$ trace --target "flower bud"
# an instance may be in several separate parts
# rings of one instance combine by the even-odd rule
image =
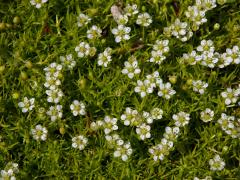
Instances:
[[[173,84],[175,84],[177,81],[177,76],[173,75],[171,76],[169,76],[169,81]]]
[[[219,23],[215,23],[214,26],[214,30],[219,30],[220,28],[220,24]]]
[[[5,69],[5,65],[1,65],[0,68],[0,73],[4,73],[3,72]]]
[[[23,80],[27,80],[28,78],[27,73],[23,71],[22,71],[20,75],[20,78]]]
[[[60,127],[59,130],[60,134],[64,135],[65,133],[65,128],[64,127]]]
[[[14,99],[18,99],[20,95],[19,94],[18,92],[14,92],[12,95],[13,100]]]
[[[13,23],[17,25],[20,24],[21,20],[19,16],[15,16],[13,19]]]
[[[78,84],[80,89],[85,89],[86,87],[86,79],[84,78],[82,78],[78,80]]]
[[[25,66],[29,69],[33,68],[32,67],[32,62],[30,61],[26,61]]]
[[[6,28],[6,27],[5,23],[0,23],[0,30],[5,30]]]

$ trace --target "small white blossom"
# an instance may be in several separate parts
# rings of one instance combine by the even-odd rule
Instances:
[[[77,136],[72,138],[72,147],[77,149],[82,150],[84,149],[88,142],[88,140],[85,136],[81,135]]]
[[[230,61],[236,64],[240,64],[240,51],[238,46],[233,46],[233,47],[232,49],[228,48],[226,50],[226,58],[228,59],[229,63]]]
[[[208,86],[208,83],[204,82],[200,80],[195,80],[197,81],[193,80],[192,83],[193,87],[193,91],[197,92],[201,94],[204,94],[205,90]]]
[[[85,115],[86,113],[85,108],[85,104],[82,102],[77,101],[79,100],[74,100],[72,104],[71,103],[70,108],[74,116],[81,115]]]
[[[200,117],[202,121],[207,122],[212,121],[214,116],[214,111],[210,110],[212,109],[207,108],[199,114],[202,116]]]
[[[52,122],[53,120],[53,122],[56,121],[57,119],[61,119],[63,114],[62,111],[62,105],[58,105],[54,106],[50,106],[49,110],[45,113],[50,116]]]
[[[135,92],[140,94],[140,95],[142,98],[145,97],[148,92],[150,93],[154,90],[150,91],[148,91],[148,87],[149,81],[145,81],[147,80],[143,81],[139,80],[137,81],[137,85],[134,89]]]
[[[181,112],[178,113],[173,115],[172,117],[175,122],[175,125],[179,127],[182,127],[188,124],[190,120],[190,114],[186,113],[181,111]]]
[[[49,89],[51,90],[46,90],[46,94],[48,95],[47,100],[48,102],[53,103],[57,103],[55,104],[59,103],[62,98],[64,94],[63,93],[60,89],[52,89],[54,90]]]
[[[116,118],[112,118],[108,116],[105,116],[104,119],[103,123],[104,122],[103,126],[104,130],[104,131],[106,135],[112,132],[112,131],[116,131],[118,129],[117,120]]]
[[[136,128],[136,132],[141,140],[145,140],[147,138],[151,138],[151,134],[150,133],[151,127],[148,125],[144,123],[142,124]]]
[[[124,114],[121,115],[121,119],[123,122],[125,126],[138,126],[143,123],[143,119],[139,112],[136,110],[132,109],[129,107],[127,107]]]
[[[204,52],[202,55],[202,59],[201,64],[204,66],[206,66],[210,68],[214,68],[216,65],[218,61],[220,54],[216,52],[215,53],[211,52]]]
[[[90,53],[90,45],[88,43],[84,42],[79,42],[81,43],[77,46],[76,46],[75,50],[78,54],[78,57],[82,58],[88,56]]]
[[[76,62],[73,58],[72,54],[69,54],[65,56],[60,56],[60,60],[61,60],[63,66],[70,70],[74,68],[76,66]]]
[[[115,134],[109,134],[105,136],[105,138],[107,141],[110,148],[112,148],[123,145],[124,143],[124,142],[120,137],[119,135],[114,133]]]
[[[202,56],[197,54],[195,50],[191,51],[193,52],[187,53],[189,54],[184,53],[182,58],[184,63],[190,64],[191,65],[195,65],[196,63],[201,61],[202,60]]]
[[[100,37],[101,37],[102,30],[98,27],[95,25],[93,25],[87,32],[87,38],[90,39],[96,39]]]
[[[81,27],[88,24],[91,20],[91,18],[88,18],[90,17],[86,15],[81,13],[81,15],[80,13],[77,19],[77,23],[78,27]]]
[[[202,53],[205,54],[209,54],[207,53],[211,52],[213,53],[215,50],[215,48],[212,40],[204,40],[206,39],[202,40],[200,44],[197,48],[197,51]]]
[[[18,165],[17,163],[9,162],[8,162],[3,170],[0,171],[1,172],[0,177],[1,180],[16,180],[15,174],[16,175],[18,173],[19,173]]]
[[[136,24],[147,27],[148,26],[152,23],[152,17],[147,13],[141,13],[143,14],[139,14],[137,18]]]
[[[224,54],[219,54],[217,65],[219,68],[223,68],[231,64],[233,60],[231,57],[226,54],[228,53],[222,53]]]
[[[98,120],[100,121],[93,122],[90,124],[90,128],[94,131],[95,131],[103,127],[104,123],[105,122]]]
[[[207,10],[205,11],[210,10],[216,7],[217,6],[216,1],[217,0],[196,0],[196,5],[197,5],[199,9],[205,10]]]
[[[35,108],[34,102],[35,104],[35,98],[31,98],[29,99],[26,97],[24,97],[23,102],[19,102],[18,105],[21,109],[22,107],[22,112],[25,113],[29,111],[33,110],[34,106]]]
[[[162,119],[163,111],[163,110],[159,108],[155,108],[151,110],[151,114],[152,118],[158,120]]]
[[[169,45],[169,40],[157,40],[153,46],[153,50],[151,52],[152,56],[149,60],[149,62],[154,62],[158,64],[161,64],[163,60],[167,59],[165,55],[169,52],[169,48],[168,43]]]
[[[197,28],[198,30],[198,26],[200,26],[202,24],[207,22],[207,18],[205,16],[205,12],[204,10],[200,10],[197,6],[189,6],[187,11],[185,13],[186,16],[189,20],[193,22],[193,23]]]
[[[226,105],[235,104],[237,101],[240,94],[239,90],[237,88],[236,90],[231,88],[227,88],[226,91],[222,92],[221,95],[224,99],[224,101]]]
[[[127,5],[124,9],[124,13],[128,16],[132,16],[136,14],[138,14],[139,10],[138,12],[138,8],[136,4],[131,4],[133,5],[128,4]]]
[[[168,81],[166,84],[162,83],[159,84],[159,87],[158,96],[162,97],[166,99],[170,99],[172,95],[173,96],[176,92],[176,91],[172,89],[171,85]]]
[[[101,66],[107,67],[108,66],[108,62],[109,64],[112,60],[111,57],[112,49],[109,47],[105,49],[104,52],[99,54],[98,57],[98,65]]]
[[[47,2],[49,0],[30,0],[31,5],[32,5],[39,9],[40,8],[41,8],[43,4]]]
[[[130,142],[128,142],[122,145],[117,146],[116,150],[114,152],[114,157],[122,157],[120,158],[124,161],[127,161],[129,157],[132,153],[132,150]]]
[[[56,90],[58,87],[59,86],[61,85],[61,81],[57,78],[53,76],[52,77],[50,76],[46,76],[46,82],[44,84],[45,87],[50,89],[51,90]]]
[[[118,43],[124,40],[129,40],[130,38],[129,34],[131,30],[131,28],[129,27],[127,27],[123,25],[119,25],[117,26],[119,27],[115,28],[112,29],[112,33],[115,37],[115,42]]]
[[[209,160],[210,170],[215,171],[219,171],[223,170],[225,166],[225,162],[224,161],[219,155],[215,155],[214,158]]]
[[[124,64],[125,66],[123,70],[122,71],[123,74],[127,74],[130,79],[132,79],[134,76],[135,75],[140,73],[141,71],[138,66],[138,61],[137,61],[135,56],[130,56],[132,57],[128,58],[128,61],[125,61]]]
[[[165,129],[165,133],[163,134],[164,138],[170,141],[176,141],[176,140],[180,133],[180,130],[178,126],[172,127],[168,127],[168,125]]]
[[[31,129],[31,134],[32,134],[34,139],[38,141],[38,140],[45,141],[46,141],[47,137],[48,130],[44,127],[42,125],[38,124],[39,125],[36,125],[35,129]]]
[[[118,16],[116,20],[119,25],[126,25],[128,21],[128,16],[126,15],[122,15]]]
[[[60,64],[56,64],[58,63],[54,62],[52,63],[47,67],[44,68],[46,78],[47,77],[52,77],[59,78],[60,73],[62,69],[62,65]]]

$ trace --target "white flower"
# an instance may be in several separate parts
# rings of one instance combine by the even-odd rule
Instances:
[[[99,54],[98,57],[98,65],[101,66],[107,67],[108,66],[108,62],[109,64],[112,60],[111,57],[112,49],[109,47],[105,49],[104,52]]]
[[[144,123],[142,124],[136,128],[136,132],[141,140],[145,140],[147,138],[151,138],[151,134],[150,133],[151,127],[148,125]]]
[[[224,54],[219,54],[217,65],[219,68],[223,68],[231,64],[233,60],[232,57],[227,55],[227,53],[222,53]]]
[[[52,77],[59,78],[60,73],[62,69],[62,65],[60,64],[56,64],[58,63],[54,62],[52,63],[47,67],[44,68],[46,78],[47,77]]]
[[[49,0],[30,0],[31,5],[32,5],[39,9],[40,8],[41,8],[43,4],[47,2]]]
[[[76,66],[76,62],[73,58],[72,54],[69,54],[65,56],[60,56],[60,60],[61,60],[63,66],[70,70],[74,68]]]
[[[201,94],[204,94],[205,89],[208,87],[208,83],[204,82],[200,80],[195,80],[197,81],[193,80],[192,83],[193,87],[193,91],[197,92]]]
[[[158,96],[163,97],[166,99],[170,99],[172,95],[173,95],[177,92],[176,91],[172,89],[171,85],[168,81],[166,84],[162,83],[159,84],[159,87]]]
[[[42,125],[38,124],[39,125],[36,125],[35,129],[31,129],[31,133],[32,133],[34,139],[38,141],[39,140],[46,141],[47,137],[48,130],[44,127]]]
[[[215,171],[219,171],[223,170],[225,166],[225,162],[224,161],[219,155],[215,155],[214,158],[209,160],[210,170]]]
[[[124,142],[120,137],[119,135],[114,133],[115,134],[109,134],[105,136],[105,138],[107,141],[110,148],[114,148],[114,147],[123,145],[124,143]]]
[[[202,52],[204,54],[208,54],[210,52],[214,53],[215,49],[214,45],[212,40],[204,40],[206,39],[202,40],[200,44],[197,48],[198,53],[199,52]]]
[[[139,14],[137,18],[136,24],[147,27],[148,26],[152,23],[152,17],[147,13],[141,13],[143,14]]]
[[[121,15],[119,16],[118,16],[116,20],[119,25],[123,25],[127,24],[128,20],[128,16],[126,15]]]
[[[145,111],[143,111],[142,117],[144,118],[146,123],[148,124],[152,124],[154,119],[152,117],[150,113]]]
[[[77,101],[79,100],[74,100],[72,104],[71,103],[70,108],[74,116],[81,115],[85,115],[86,113],[85,108],[85,104],[82,102]]]
[[[190,120],[190,114],[186,113],[181,111],[181,112],[178,113],[173,115],[172,117],[175,122],[175,125],[179,127],[182,127],[188,124]]]
[[[211,52],[207,52],[207,51],[202,54],[202,59],[201,64],[210,68],[214,68],[218,61],[220,55],[218,54],[220,53],[214,52],[216,53]]]
[[[62,98],[64,94],[63,93],[60,89],[52,89],[54,90],[49,89],[51,90],[46,90],[46,94],[48,95],[47,100],[48,102],[53,103],[57,103],[55,104],[59,103]]]
[[[87,32],[87,38],[90,39],[96,39],[100,37],[101,37],[102,30],[98,27],[95,25],[93,25]]]
[[[194,25],[198,26],[197,27],[201,25],[202,24],[207,22],[207,18],[205,16],[205,12],[204,10],[200,10],[197,6],[188,6],[188,10],[185,13],[186,17],[191,21],[192,21]]]
[[[18,105],[21,109],[22,107],[22,112],[25,113],[32,110],[35,106],[34,104],[35,102],[35,98],[28,99],[27,97],[24,97],[23,102],[19,102]]]
[[[15,174],[19,173],[18,165],[17,163],[9,162],[8,162],[3,170],[1,170],[0,179],[3,180],[16,180]]]
[[[105,116],[104,119],[103,123],[104,122],[103,126],[104,130],[104,131],[106,135],[112,132],[112,131],[116,131],[118,129],[117,120],[116,118],[112,118],[108,116]]]
[[[84,42],[79,42],[81,43],[77,46],[76,46],[75,50],[78,54],[78,57],[82,58],[88,56],[90,53],[90,45],[88,43]]]
[[[214,116],[214,111],[210,110],[212,109],[206,108],[204,112],[203,110],[200,114],[202,116],[200,117],[202,121],[207,122],[212,121]]]
[[[147,91],[148,93],[152,93],[153,92],[153,88],[156,88],[157,84],[162,83],[162,79],[160,78],[159,77],[159,72],[157,71],[153,72],[152,74],[146,75],[146,77],[145,81],[144,81],[146,85],[148,90]]]
[[[72,147],[77,149],[82,150],[84,149],[88,142],[88,140],[85,136],[81,135],[77,136],[72,138]]]
[[[180,133],[180,130],[178,126],[172,127],[168,127],[168,125],[165,129],[165,133],[163,134],[164,138],[170,141],[176,141],[176,140]]]
[[[53,122],[56,121],[57,119],[61,119],[62,117],[62,113],[63,115],[62,110],[62,105],[58,105],[54,106],[50,106],[49,110],[45,113],[50,116],[52,122],[53,120]]]
[[[130,108],[131,107],[127,107],[124,114],[121,115],[121,119],[123,122],[125,126],[139,126],[142,122],[143,124],[143,119],[138,111]]]
[[[136,4],[131,4],[133,5],[128,4],[127,5],[124,9],[124,13],[128,16],[132,16],[136,14],[138,14],[138,12],[139,12]]]
[[[90,124],[90,128],[94,131],[95,131],[103,127],[104,123],[105,122],[98,120],[100,121],[93,122]]]
[[[197,55],[196,51],[194,49],[192,52],[187,54],[185,52],[183,55],[183,62],[191,65],[194,65],[198,62],[202,60],[202,56],[201,55]]]
[[[158,64],[161,64],[163,60],[167,59],[165,55],[169,52],[169,48],[168,43],[169,45],[169,40],[157,40],[153,46],[153,50],[151,52],[152,56],[149,60],[149,62],[154,62]]]
[[[91,18],[90,18],[86,15],[81,13],[81,15],[80,13],[77,19],[78,28],[79,27],[81,27],[88,24],[91,20]]]
[[[125,66],[123,70],[122,71],[123,74],[127,74],[130,79],[132,79],[134,76],[135,75],[140,73],[141,71],[138,67],[138,61],[137,61],[135,56],[130,56],[132,57],[129,57],[128,61],[125,61],[124,64]]]
[[[128,142],[122,145],[117,146],[116,150],[114,152],[114,157],[122,157],[120,158],[124,161],[127,161],[129,157],[132,153],[132,150],[130,142]]]
[[[196,5],[197,5],[199,9],[205,10],[207,10],[205,11],[210,10],[216,7],[217,6],[216,1],[217,0],[196,0]]]
[[[118,26],[117,28],[113,28],[112,30],[112,34],[114,34],[115,38],[115,42],[118,43],[124,40],[129,40],[130,38],[129,34],[131,30],[131,28],[129,27],[127,27],[123,25],[118,25]]]
[[[226,105],[235,104],[237,101],[239,94],[240,96],[239,90],[235,90],[231,88],[227,88],[226,91],[222,92],[221,95],[224,99]]]
[[[144,81],[144,82],[140,80],[137,80],[137,85],[134,89],[135,92],[140,94],[140,95],[142,98],[145,97],[148,91],[147,88],[148,90],[148,81]]]
[[[162,119],[163,111],[163,110],[159,108],[155,108],[151,110],[151,115],[153,119],[157,119],[158,120]]]
[[[58,87],[59,86],[61,85],[61,81],[57,78],[53,76],[46,76],[46,82],[44,84],[45,87],[50,89],[51,90],[56,90]]]
[[[232,49],[228,48],[226,50],[226,57],[228,60],[229,61],[230,61],[236,64],[240,64],[240,54],[239,47],[237,46],[233,46],[233,47]]]

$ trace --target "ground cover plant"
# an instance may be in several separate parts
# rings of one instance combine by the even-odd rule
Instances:
[[[0,163],[0,179],[150,179],[240,179],[240,26],[240,2],[236,0],[166,0],[162,1],[152,0],[145,1],[85,0],[22,0],[10,1],[0,1]]]

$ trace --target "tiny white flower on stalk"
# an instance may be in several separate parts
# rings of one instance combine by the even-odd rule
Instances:
[[[153,108],[151,111],[151,117],[154,119],[158,120],[162,119],[163,111],[162,109],[158,108]]]
[[[88,140],[85,136],[81,135],[77,136],[72,138],[72,147],[80,150],[83,150],[86,146],[88,142]]]
[[[91,18],[88,18],[90,17],[86,15],[82,13],[78,15],[80,16],[77,17],[77,23],[78,27],[81,27],[88,24],[91,20]]]
[[[195,5],[196,3],[196,5],[199,9],[206,10],[207,11],[212,9],[216,7],[217,6],[216,1],[217,0],[196,0]]]
[[[47,2],[49,0],[30,0],[31,5],[32,5],[39,9],[40,8],[41,8],[43,4]]]
[[[233,60],[231,57],[227,56],[227,53],[222,53],[224,54],[219,54],[217,65],[219,68],[223,68],[231,64]]]
[[[35,106],[34,102],[35,104],[35,98],[31,98],[29,99],[26,97],[24,97],[23,102],[19,102],[18,105],[21,109],[22,107],[22,112],[25,113],[29,111],[33,110],[33,109]]]
[[[129,27],[127,27],[123,25],[119,25],[117,26],[119,27],[115,28],[112,29],[112,33],[115,37],[115,42],[118,43],[124,40],[129,40],[130,38],[129,34],[131,30],[131,28]]]
[[[109,63],[113,60],[111,59],[112,49],[109,47],[105,49],[104,52],[99,54],[98,57],[98,65],[101,66],[107,67],[108,66],[108,62]]]
[[[125,61],[124,64],[125,66],[123,70],[122,71],[123,74],[127,74],[130,79],[132,79],[134,76],[135,75],[140,73],[141,71],[138,66],[138,61],[137,61],[135,56],[132,56],[128,58],[128,61]]]
[[[199,114],[202,116],[200,117],[202,121],[207,122],[212,121],[214,116],[214,111],[210,110],[212,109],[207,108]]]
[[[137,94],[138,92],[142,98],[145,97],[148,92],[150,93],[150,91],[148,91],[148,81],[144,81],[138,80],[137,83],[137,85],[134,89],[134,90]]]
[[[0,177],[1,180],[16,180],[15,174],[16,175],[18,173],[19,173],[18,165],[17,163],[9,162],[8,162],[3,170],[0,171],[1,172]]]
[[[100,37],[101,37],[102,30],[98,27],[99,26],[94,25],[87,31],[87,38],[90,39],[96,39]]]
[[[95,131],[103,127],[104,123],[105,122],[98,120],[100,121],[93,122],[90,124],[90,128],[94,131]]]
[[[169,48],[168,43],[169,45],[169,40],[157,40],[153,46],[153,50],[151,52],[152,56],[149,60],[149,62],[154,62],[158,64],[161,64],[163,60],[167,59],[165,55],[169,52]]]
[[[173,115],[172,117],[175,122],[175,125],[179,127],[182,127],[188,124],[190,120],[190,114],[186,113],[181,111],[181,112],[178,113]]]
[[[110,147],[110,148],[114,148],[114,147],[123,145],[124,143],[124,142],[120,137],[118,134],[108,134],[110,135],[106,135],[105,138],[107,140],[108,144]]]
[[[62,105],[58,105],[54,106],[50,106],[49,110],[45,113],[50,116],[52,122],[56,121],[57,119],[61,119],[63,114],[62,111]]]
[[[205,90],[208,86],[208,83],[205,82],[200,80],[195,80],[197,81],[193,80],[192,83],[193,87],[193,91],[200,93],[200,94],[204,94]]]
[[[210,68],[214,68],[216,65],[218,61],[220,55],[218,54],[220,53],[214,52],[216,53],[210,52],[204,52],[206,53],[202,54],[202,59],[201,64]]]
[[[128,21],[128,16],[126,15],[120,15],[116,20],[116,22],[120,25],[126,25]]]
[[[62,89],[52,89],[54,90],[49,89],[51,90],[46,90],[46,94],[48,95],[47,100],[48,102],[53,103],[57,103],[55,104],[59,103],[63,96],[64,95],[62,91],[60,90]]]
[[[105,116],[104,119],[103,123],[104,121],[103,129],[104,127],[104,132],[106,135],[112,132],[112,131],[116,131],[118,129],[117,120],[116,118],[112,118],[108,116]]]
[[[147,138],[151,138],[151,132],[150,134],[151,127],[148,125],[144,123],[142,124],[136,128],[136,132],[141,140],[145,140]]]
[[[228,60],[229,61],[230,61],[236,64],[240,64],[240,51],[238,46],[233,46],[233,47],[232,49],[228,48],[226,50],[226,57]]]
[[[61,81],[57,78],[53,76],[46,76],[46,82],[44,84],[45,87],[50,89],[51,90],[56,90],[58,87],[59,86],[61,85]]]
[[[31,134],[32,134],[34,139],[38,141],[40,140],[42,141],[46,141],[47,137],[48,130],[44,127],[42,125],[38,124],[39,125],[36,125],[35,129],[31,129]]]
[[[84,42],[79,42],[81,43],[77,46],[76,46],[75,50],[78,54],[78,57],[82,58],[88,56],[90,52],[90,45],[88,43]]]
[[[120,158],[124,161],[127,161],[129,157],[132,153],[132,150],[130,142],[128,142],[122,145],[117,146],[116,150],[114,152],[114,157],[122,157]]]
[[[195,65],[196,63],[201,61],[202,60],[202,56],[197,54],[195,50],[191,51],[193,52],[187,53],[189,54],[184,53],[182,59],[183,57],[183,62],[191,65]]]
[[[152,74],[146,75],[146,77],[145,81],[147,86],[149,90],[148,89],[148,93],[152,93],[154,87],[155,89],[157,85],[158,84],[163,81],[161,79],[160,77],[159,79],[159,72],[157,71],[153,72]]]
[[[144,118],[146,123],[148,124],[152,124],[154,119],[152,117],[150,113],[145,111],[143,111],[142,117]]]
[[[65,56],[60,56],[60,60],[61,60],[63,66],[70,70],[74,68],[76,66],[76,62],[73,58],[72,54],[69,54]]]
[[[74,100],[72,104],[71,103],[70,108],[74,116],[81,115],[85,115],[86,113],[85,108],[85,104],[84,103],[80,101],[80,103],[78,100]]]
[[[176,91],[172,89],[171,85],[168,81],[167,83],[163,84],[165,83],[161,83],[157,86],[159,86],[158,96],[162,97],[166,99],[170,99],[172,95],[173,96],[175,93],[176,95]]]
[[[231,88],[227,88],[226,91],[222,92],[221,95],[224,99],[226,105],[235,104],[237,102],[239,94],[240,94],[239,91],[240,90],[235,90]]]
[[[138,126],[143,123],[144,120],[143,119],[138,111],[134,109],[132,109],[129,107],[127,107],[124,114],[121,115],[121,119],[123,122],[125,126]]]
[[[203,10],[198,10],[200,9],[196,6],[188,6],[188,10],[185,13],[186,16],[191,22],[192,20],[193,24],[197,26],[197,27],[201,25],[202,24],[207,22],[207,20],[205,16],[205,11]]]
[[[192,37],[193,33],[190,28],[187,22],[182,22],[177,18],[173,24],[168,28],[165,28],[164,31],[167,31],[164,33],[168,33],[170,32],[171,34],[172,35],[179,39],[183,42],[185,42]],[[167,32],[168,30],[169,32]]]
[[[124,13],[128,16],[129,16],[129,17],[134,15],[137,14],[138,14],[139,10],[138,12],[138,8],[136,4],[131,4],[133,5],[128,4],[127,5],[124,9]]]
[[[203,52],[201,53],[206,54],[207,53],[208,54],[210,52],[214,53],[215,49],[214,45],[212,40],[204,40],[206,39],[202,40],[200,44],[197,48],[198,53],[199,52]]]
[[[145,12],[146,13],[139,14],[137,18],[136,24],[147,27],[148,26],[152,23],[152,18],[149,14]]]
[[[176,140],[180,133],[180,128],[177,126],[173,126],[175,127],[166,127],[165,129],[165,133],[163,134],[164,138],[170,141],[176,141]]]
[[[219,171],[223,170],[225,166],[225,162],[224,161],[219,155],[216,155],[213,157],[214,158],[209,160],[210,170],[215,171]]]

